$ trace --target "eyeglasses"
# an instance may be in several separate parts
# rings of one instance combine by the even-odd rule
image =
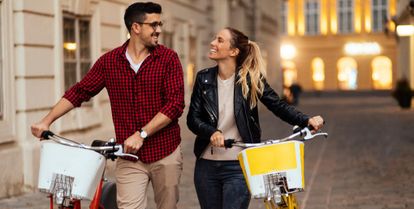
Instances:
[[[154,22],[149,23],[143,22],[138,22],[136,23],[142,24],[146,24],[150,26],[155,30],[159,27],[162,27],[164,23],[160,21],[161,22],[156,21]]]

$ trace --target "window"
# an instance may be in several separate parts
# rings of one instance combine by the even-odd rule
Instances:
[[[344,90],[353,90],[357,89],[357,76],[358,72],[357,67],[357,63],[354,58],[348,57],[344,57],[340,59],[339,60],[337,65],[338,67],[338,75],[337,75],[339,83],[339,89]]]
[[[353,16],[354,16],[353,12],[354,4],[353,0],[337,0],[338,22],[338,31],[341,33],[352,33],[354,29],[353,26]]]
[[[372,68],[372,73],[373,85],[374,89],[391,89],[392,87],[392,61],[387,57],[383,56],[379,56],[375,58],[374,58],[371,64]]]
[[[306,24],[306,28],[305,33],[309,35],[316,35],[320,33],[319,16],[320,5],[318,0],[307,0],[305,4],[305,12]]]
[[[388,18],[388,9],[387,11],[388,5],[388,0],[371,0],[372,6],[371,4],[372,12],[372,28],[373,32],[381,32],[383,29],[384,25]]]
[[[63,20],[63,34],[64,68],[64,79],[65,91],[74,84],[82,79],[89,69],[91,64],[90,34],[90,22],[87,18],[73,17],[65,16]]]
[[[11,77],[13,73],[13,69],[9,66],[13,60],[12,45],[10,30],[12,29],[11,19],[12,15],[12,1],[0,1],[0,143],[8,142],[14,139],[14,124],[15,110],[13,104],[13,97],[11,93],[11,89],[13,85],[13,80]]]
[[[281,4],[280,13],[281,15],[280,32],[282,35],[286,35],[288,31],[287,27],[288,25],[288,21],[289,3],[285,1],[284,0]]]
[[[297,81],[297,71],[295,63],[291,61],[282,61],[283,80],[283,85],[287,87],[291,86],[291,85]]]
[[[187,84],[190,89],[192,90],[195,77],[197,66],[196,68],[197,58],[197,41],[196,37],[192,37],[192,35],[189,39],[189,62],[187,66],[187,74],[186,72],[187,80]]]
[[[4,84],[3,77],[3,63],[2,42],[2,37],[0,32],[0,121],[2,121],[4,116],[4,97],[3,90],[4,92],[3,85]],[[0,2],[0,28],[2,28],[2,23],[1,4],[1,0]]]
[[[321,58],[317,57],[318,58],[314,58],[311,63],[312,67],[312,77],[314,84],[314,88],[317,90],[323,90],[324,86],[325,76],[325,71],[324,62]]]
[[[162,41],[165,46],[171,49],[173,49],[174,45],[173,44],[173,33],[171,32],[163,31],[161,35],[162,37]]]

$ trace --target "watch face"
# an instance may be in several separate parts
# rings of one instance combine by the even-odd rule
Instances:
[[[147,133],[143,130],[141,130],[140,135],[141,138],[145,139],[147,137]]]

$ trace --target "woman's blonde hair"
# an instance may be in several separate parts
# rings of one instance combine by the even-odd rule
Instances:
[[[232,47],[239,49],[239,53],[236,58],[236,64],[239,77],[237,83],[241,84],[243,97],[247,100],[250,95],[250,107],[251,109],[257,106],[257,102],[260,96],[262,96],[264,88],[264,80],[266,76],[266,72],[264,62],[260,50],[259,46],[253,41],[249,41],[248,37],[241,32],[231,27],[225,28],[230,31],[231,37],[230,43]]]

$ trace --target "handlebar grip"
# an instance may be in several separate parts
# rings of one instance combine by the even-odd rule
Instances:
[[[235,139],[228,139],[224,140],[224,147],[227,148],[232,148],[233,144],[235,143]]]
[[[94,140],[91,144],[92,147],[106,146],[108,142],[106,141],[98,140]]]
[[[49,139],[49,137],[55,135],[54,133],[48,130],[44,131],[41,133],[41,138],[44,139]]]
[[[304,127],[301,127],[297,125],[295,127],[294,125],[293,132],[294,133],[300,132],[303,128]],[[314,130],[314,127],[310,125],[307,126],[307,127],[310,131]],[[325,121],[323,121],[323,124],[325,124]]]

